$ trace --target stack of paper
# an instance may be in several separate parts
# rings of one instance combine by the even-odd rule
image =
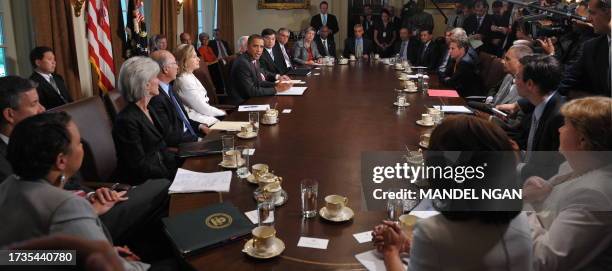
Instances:
[[[242,126],[248,125],[250,123],[248,122],[247,122],[227,121],[220,121],[211,126],[210,129],[215,130],[234,131],[240,131]]]
[[[262,105],[240,105],[238,109],[238,112],[243,112],[260,111],[265,111],[270,109],[270,105],[269,104],[266,104]]]
[[[191,171],[185,169],[179,168],[172,184],[169,189],[169,194],[180,193],[192,193],[208,191],[225,192],[229,192],[232,175],[232,171],[227,171],[211,173],[203,173]]]
[[[434,106],[435,108],[440,109],[445,113],[459,113],[470,114],[474,113],[471,110],[464,106]]]
[[[307,88],[308,87],[291,87],[289,90],[281,92],[279,92],[275,95],[280,96],[284,96],[288,95],[291,96],[299,96],[303,95]]]

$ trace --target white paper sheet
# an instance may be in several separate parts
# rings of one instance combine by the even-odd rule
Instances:
[[[215,130],[234,131],[240,131],[242,126],[248,125],[250,123],[248,122],[247,122],[227,121],[220,121],[211,126],[210,129]]]
[[[196,172],[180,168],[179,168],[169,189],[169,194],[180,193],[192,193],[208,191],[225,192],[229,192],[232,175],[232,171],[226,171],[211,173],[206,173]]]
[[[367,270],[372,271],[386,271],[385,265],[384,264],[384,260],[382,257],[382,255],[374,250],[371,250],[355,255],[355,257]],[[401,259],[405,262],[408,259]],[[406,267],[408,266],[404,265],[404,269],[408,268]]]
[[[372,231],[368,231],[364,232],[353,234],[354,238],[356,239],[358,243],[362,243],[371,242],[372,240]]]
[[[290,83],[295,85],[296,84],[306,84],[306,82],[301,80],[290,80],[288,81],[282,81],[284,83]],[[278,80],[275,82],[277,83],[281,82]]]
[[[437,211],[412,211],[408,214],[413,215],[421,219],[426,219],[433,216],[437,215],[440,213]]]
[[[270,109],[270,105],[269,104],[266,104],[262,105],[240,105],[238,109],[238,112],[243,112],[260,111],[265,111]]]
[[[283,110],[282,111],[283,114],[288,114],[292,112],[292,109],[285,109]]]
[[[435,105],[434,107],[438,109],[441,109],[445,113],[461,113],[470,114],[474,113],[471,110],[464,106],[443,106]]]
[[[300,237],[300,238],[297,245],[299,247],[303,247],[321,249],[327,249],[327,248],[329,241],[328,239],[315,238],[305,237]]]
[[[299,96],[303,95],[307,88],[308,87],[292,87],[288,90],[283,92],[279,92],[275,95],[280,96],[284,96],[288,95],[293,96]]]

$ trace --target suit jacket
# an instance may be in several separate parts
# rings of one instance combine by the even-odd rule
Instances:
[[[339,31],[338,21],[337,20],[335,15],[327,13],[327,18],[327,24],[326,24],[331,31],[331,36],[333,39],[333,35]],[[317,33],[323,25],[322,21],[322,17],[321,14],[318,14],[311,17],[310,26],[316,29]]]
[[[37,91],[38,93],[40,103],[48,110],[62,105],[73,101],[69,93],[65,83],[62,77],[58,74],[53,73],[52,75],[54,79],[59,90],[60,94],[56,91],[53,87],[45,78],[35,71],[31,74],[30,79],[38,83]]]
[[[4,142],[4,141],[0,140],[0,183],[1,183],[9,176],[13,174],[12,166],[11,165],[6,158],[7,152],[7,146]]]
[[[285,64],[281,63],[278,61],[276,61],[277,55],[275,51],[274,50],[275,46],[272,49],[272,55],[265,49],[264,49],[259,61],[260,63],[260,67],[266,71],[270,73],[279,74],[283,74]],[[281,58],[283,57],[281,51]],[[280,64],[284,65],[282,66],[278,65]],[[274,56],[274,59],[271,57]]]
[[[179,144],[183,142],[192,142],[197,140],[197,137],[186,136],[184,132],[184,126],[182,121],[179,116],[179,114],[170,97],[160,86],[159,89],[160,94],[151,98],[151,99],[148,105],[149,110],[154,111],[161,128],[163,129],[163,135],[166,145],[172,147],[178,147]],[[188,118],[188,115],[182,103],[180,98],[176,98],[184,114],[188,119],[194,131],[198,131],[199,123]],[[172,89],[173,85],[171,83],[170,88]]]
[[[276,95],[276,91],[274,87],[275,75],[268,72],[258,67],[260,62],[256,62],[257,66],[256,68],[252,63],[253,60],[249,54],[241,54],[234,62],[232,66],[230,75],[232,86],[229,96],[231,102],[235,104],[240,104],[250,97]],[[265,81],[261,76],[262,74],[265,78]]]
[[[406,54],[407,54],[407,58],[411,63],[416,64],[419,51],[421,45],[419,40],[411,37],[409,41]],[[402,40],[400,40],[394,44],[394,54],[400,54],[401,52]]]
[[[285,63],[284,55],[283,55],[280,43],[277,42],[273,48],[274,60],[275,65],[280,72],[279,74],[286,74],[292,67],[293,66],[288,66],[286,62]],[[289,59],[289,62],[291,62],[291,57],[290,53],[286,47],[285,46],[285,50]]]
[[[490,36],[491,32],[491,26],[493,23],[493,16],[489,14],[485,15],[480,27],[478,27],[478,23],[477,16],[474,14],[468,16],[463,23],[463,27],[469,37],[469,35],[479,34],[483,35],[483,43]]]
[[[121,180],[130,184],[139,184],[148,179],[161,178],[173,179],[177,168],[177,163],[173,154],[167,151],[163,132],[159,118],[155,112],[150,109],[149,113],[153,122],[140,110],[136,104],[130,103],[117,115],[113,129],[113,137],[116,147],[117,155],[118,159],[117,164],[117,171]]]
[[[217,57],[219,56],[219,49],[217,45],[217,40],[211,40],[209,43],[209,45]],[[232,49],[229,47],[227,42],[223,40],[219,40],[224,46],[226,50],[228,56],[230,56],[234,53],[230,50]]]
[[[330,56],[335,58],[336,56],[336,46],[333,37],[329,36],[328,37],[326,41],[327,41],[328,51],[329,55],[325,53],[325,48],[322,41],[320,36],[316,36],[314,40],[317,46],[318,51],[321,55],[322,56]]]
[[[344,57],[348,57],[347,58],[351,55],[355,55],[355,45],[356,39],[354,38],[348,38],[345,40],[345,44],[343,53]],[[363,53],[364,55],[369,54],[372,52],[373,48],[373,42],[367,38],[363,37]]]
[[[433,70],[439,67],[440,56],[439,49],[435,41],[431,40],[426,48],[425,44],[421,43],[418,50],[417,54],[417,58],[416,65],[419,66],[424,66],[431,70]]]
[[[479,61],[473,56],[468,53],[466,53],[457,66],[456,71],[454,68],[455,64],[455,60],[451,60],[449,65],[446,69],[445,77],[441,80],[445,85],[449,87],[455,88],[462,97],[473,96],[482,96],[486,95],[486,90],[479,75],[477,63]]]
[[[549,100],[539,120],[538,127],[533,137],[532,152],[528,161],[522,168],[520,174],[523,180],[531,176],[538,176],[547,179],[556,174],[560,164],[564,161],[563,156],[558,152],[559,144],[559,134],[558,129],[564,124],[564,119],[560,112],[560,109],[567,99],[556,92]],[[523,151],[527,150],[528,140],[533,115],[533,111],[521,120],[520,130],[515,139]]]
[[[292,60],[297,63],[302,65],[306,63],[308,59],[308,51],[304,46],[304,40],[301,40],[294,44],[293,49],[293,56]],[[313,41],[310,48],[311,48],[312,53],[313,57],[313,61],[321,57],[321,55],[318,50],[316,44],[313,39]]]
[[[610,50],[606,35],[602,35],[589,40],[584,43],[579,58],[565,73],[558,88],[558,92],[562,95],[568,95],[570,91],[576,90],[583,91],[592,95],[599,95],[611,97],[610,77],[610,68],[609,64]]]

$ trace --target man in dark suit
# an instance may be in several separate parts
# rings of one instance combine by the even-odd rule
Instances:
[[[479,76],[478,61],[469,52],[469,42],[467,38],[456,39],[451,40],[449,44],[450,56],[452,60],[445,72],[441,80],[442,83],[448,87],[455,88],[461,97],[476,96],[483,96],[487,93]]]
[[[234,62],[232,66],[230,75],[232,86],[229,96],[231,102],[235,104],[239,104],[251,97],[275,95],[276,93],[288,90],[293,85],[285,81],[292,80],[284,75],[272,74],[260,68],[259,61],[264,49],[264,40],[260,35],[254,34],[249,37],[247,44],[247,52],[239,56]],[[279,80],[278,84],[275,80]]]
[[[419,36],[421,43],[418,51],[416,65],[418,66],[422,66],[426,67],[431,70],[436,69],[440,60],[439,51],[437,44],[433,40],[433,36],[430,29],[424,29],[426,30],[421,30]]]
[[[267,28],[262,31],[261,35],[264,41],[264,49],[261,57],[259,61],[260,63],[260,67],[269,73],[276,74],[284,74],[285,69],[285,65],[283,56],[281,51],[275,51],[276,43],[276,33],[274,30]]]
[[[358,59],[361,58],[367,59],[372,51],[373,49],[373,42],[370,40],[364,37],[364,30],[362,24],[356,24],[354,27],[354,38],[349,37],[345,40],[345,44],[343,53],[344,57],[350,57],[350,55],[355,55]]]
[[[215,39],[209,42],[209,45],[215,54],[218,58],[219,59],[226,59],[229,55],[230,57],[233,53],[227,42],[221,39],[220,34],[221,29],[217,28],[218,29],[214,29],[213,36]]]
[[[281,28],[275,33],[277,33],[275,45],[273,49],[274,57],[274,61],[279,69],[281,74],[285,74],[294,67],[291,62],[291,57],[288,52],[287,44],[289,40],[290,34],[289,30],[286,28]]]
[[[323,56],[330,56],[335,58],[336,56],[336,49],[335,42],[333,38],[330,34],[330,30],[327,26],[323,26],[320,30],[318,35],[314,40],[317,46],[318,52]]]
[[[63,79],[59,74],[55,74],[56,63],[54,54],[51,48],[47,47],[35,47],[30,54],[30,60],[34,70],[30,77],[30,79],[38,83],[37,89],[40,102],[45,108],[50,109],[73,101]]]
[[[328,8],[329,6],[327,1],[322,1],[320,4],[320,13],[311,17],[310,26],[314,28],[318,33],[323,26],[327,26],[331,31],[330,36],[333,40],[333,37],[339,30],[338,22],[336,18],[333,14],[328,14]]]
[[[492,46],[491,41],[492,35],[491,27],[493,23],[493,16],[487,13],[489,7],[487,2],[483,0],[478,0],[474,5],[474,13],[466,18],[463,24],[463,28],[464,28],[468,36],[474,39],[480,40],[484,43],[482,50],[489,52],[490,47]]]
[[[156,114],[163,130],[166,145],[170,147],[178,147],[179,143],[197,141],[200,134],[205,134],[210,131],[206,126],[190,119],[182,104],[181,99],[177,97],[172,88],[172,83],[176,78],[178,67],[174,56],[169,52],[165,50],[159,50],[152,53],[150,57],[160,65],[160,72],[158,76],[160,94],[152,97],[148,105],[149,110],[155,111]]]
[[[420,41],[412,37],[412,32],[408,28],[402,27],[399,32],[400,41],[396,43],[394,49],[396,54],[399,54],[401,59],[410,61],[413,65],[416,64],[419,51],[420,47]]]
[[[559,63],[554,57],[545,55],[529,55],[520,59],[521,65],[515,79],[518,94],[529,101],[535,108],[532,112],[522,119],[520,127],[520,133],[515,138],[521,149],[526,151],[524,163],[518,166],[523,180],[531,176],[537,176],[547,179],[557,173],[558,167],[564,159],[557,151],[559,147],[559,134],[558,130],[563,124],[563,117],[560,113],[560,108],[566,100],[555,91],[558,86],[561,76],[561,67]]]

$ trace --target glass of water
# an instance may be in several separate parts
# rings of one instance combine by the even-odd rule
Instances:
[[[300,187],[301,193],[301,197],[302,217],[308,218],[315,217],[317,213],[317,205],[318,185],[318,181],[311,179],[305,179],[301,181]]]
[[[258,213],[258,226],[274,226],[275,217],[274,216],[275,205],[274,205],[273,201],[267,200],[266,201],[260,202],[259,202],[257,207]]]
[[[259,125],[259,112],[249,112],[249,122],[252,126],[253,128],[253,132],[258,133]]]
[[[249,170],[249,160],[250,156],[249,149],[247,146],[236,146],[235,148],[237,156],[236,161],[240,162],[239,158],[240,158],[244,159],[244,163],[239,165],[237,169],[237,174],[239,178],[246,178],[251,174]]]
[[[223,162],[227,164],[231,163],[232,157],[228,157],[228,152],[234,150],[234,136],[232,135],[223,135],[225,136],[221,136],[222,146],[222,152]]]
[[[404,210],[404,200],[400,199],[388,199],[387,202],[387,208],[388,220],[393,221],[398,221],[400,216],[403,214]],[[397,191],[391,190],[387,191],[390,192],[395,192]]]

